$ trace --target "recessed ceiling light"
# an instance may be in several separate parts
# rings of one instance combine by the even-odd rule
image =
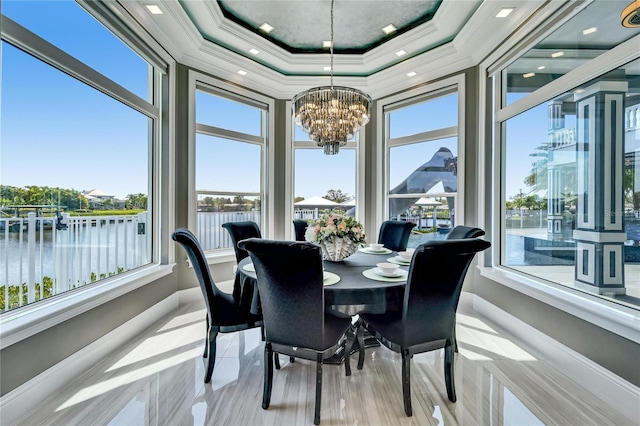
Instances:
[[[524,79],[525,78],[529,78],[535,76],[535,73],[531,72],[529,73],[527,73],[523,74]]]
[[[381,29],[384,33],[388,35],[396,31],[397,29],[393,24],[389,24]]]
[[[540,66],[536,69],[541,70],[545,69],[545,66]]]
[[[400,50],[395,53],[395,54],[400,57],[401,56],[405,55],[407,52],[404,50]]]
[[[563,51],[559,51],[559,52],[552,53],[551,56],[553,58],[555,58],[560,57],[564,55],[564,52]]]
[[[323,48],[330,48],[332,47],[332,43],[331,40],[324,40],[323,43]]]
[[[149,5],[145,5],[149,12],[155,15],[163,14],[163,12],[157,5],[151,4],[147,4]]]
[[[597,32],[597,27],[593,27],[586,29],[582,31],[583,35],[586,35],[591,34]]]
[[[247,74],[247,72],[243,70],[238,70],[237,73],[238,74],[242,76],[248,75]]]
[[[325,71],[329,71],[331,70],[331,66],[324,66],[323,69]]]
[[[412,77],[417,75],[417,73],[413,71],[411,72],[410,72],[406,74],[408,77]]]
[[[259,29],[265,32],[265,33],[269,33],[273,30],[275,28],[266,22],[259,26]]]
[[[254,55],[257,55],[259,52],[260,51],[254,48],[252,48],[249,50],[249,54],[250,53]]]
[[[496,18],[505,18],[511,14],[512,11],[513,13],[514,8],[504,8],[500,10],[496,16]]]
[[[574,92],[574,93],[579,94],[585,92],[585,89],[576,89]]]

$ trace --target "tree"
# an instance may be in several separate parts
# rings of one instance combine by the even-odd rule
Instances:
[[[141,192],[136,194],[128,194],[125,198],[125,208],[130,209],[147,209],[147,196]]]
[[[302,201],[306,198],[305,197],[297,196],[294,199],[294,203],[296,203],[300,201]]]
[[[339,190],[329,189],[324,197],[325,198],[332,201],[333,201],[337,203],[341,203],[345,201],[350,200],[352,197],[347,193],[342,192],[344,191],[337,189]]]

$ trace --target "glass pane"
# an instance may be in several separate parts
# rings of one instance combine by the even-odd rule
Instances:
[[[2,13],[26,28],[127,89],[147,101],[151,101],[149,90],[149,65],[124,43],[72,0],[44,1],[32,0],[28,1],[6,0],[2,2]],[[64,22],[51,18],[64,16]]]
[[[615,296],[612,300],[634,306],[640,305],[640,250],[640,101],[635,80],[639,59],[616,70],[508,120],[504,124],[504,201],[502,217],[505,237],[502,256],[505,265],[552,282],[596,294],[617,281],[624,287],[624,295]],[[608,239],[589,241],[584,238],[607,233]],[[616,235],[626,238],[625,243],[607,244]],[[591,272],[595,264],[604,274],[599,278]],[[625,76],[626,80],[608,78],[614,75]],[[587,274],[594,280],[588,283]]]
[[[318,214],[328,209],[340,208],[346,211],[354,212],[356,192],[356,150],[342,148],[338,155],[325,155],[321,149],[295,149],[294,201],[294,219],[307,219],[316,218]]]
[[[220,128],[257,136],[261,136],[262,120],[262,110],[254,107],[200,91],[196,91],[196,122]]]
[[[259,192],[261,192],[261,146],[253,144],[224,139],[200,134],[196,134],[196,191]]]
[[[415,223],[416,228],[410,239],[409,246],[414,247],[428,239],[443,238],[451,227],[455,224],[455,196],[446,197],[435,194],[452,193],[457,193],[457,138],[448,138],[440,140],[424,142],[408,145],[392,147],[389,154],[390,174],[390,194],[404,194],[415,193],[425,195],[420,197],[389,198],[388,219],[408,221]]]
[[[0,288],[1,310],[15,307],[78,287],[146,264],[151,261],[151,216],[146,210],[150,186],[149,141],[150,119],[136,111],[3,42],[2,47],[2,101],[0,206]],[[30,236],[34,238],[32,246],[28,243]]]
[[[220,226],[227,222],[252,221],[256,223],[260,226],[261,222],[261,202],[260,197],[254,196],[244,196],[231,193],[227,194],[210,195],[203,193],[198,193],[197,218],[197,236],[204,250],[208,250],[230,248],[234,248],[228,232]]]
[[[396,138],[411,135],[443,128],[458,126],[458,97],[457,92],[449,95],[437,98],[396,110],[391,111],[389,114],[390,138]]]
[[[505,101],[507,105],[513,102],[586,63],[616,46],[640,34],[640,28],[626,28],[621,25],[620,20],[621,11],[630,4],[630,0],[608,0],[593,2],[515,61],[504,71],[507,88]]]

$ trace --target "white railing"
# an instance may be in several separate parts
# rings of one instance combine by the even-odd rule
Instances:
[[[227,222],[250,221],[260,224],[261,213],[258,211],[243,211],[241,212],[198,212],[197,217],[197,236],[200,243],[204,250],[209,250],[225,248],[232,248],[232,243],[229,234],[221,225]]]
[[[38,217],[32,212],[25,218],[0,218],[0,312],[12,309],[135,268],[151,261],[150,237],[147,231],[147,212],[134,215],[92,216],[71,217],[64,213],[60,219],[48,217]]]
[[[296,209],[294,212],[294,219],[303,219],[301,220],[317,219],[321,213],[321,209],[320,212],[318,208],[314,209]]]

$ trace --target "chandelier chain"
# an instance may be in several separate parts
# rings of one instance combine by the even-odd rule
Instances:
[[[330,55],[330,83],[332,90],[334,85],[333,81],[334,73],[333,68],[334,70],[334,0],[331,0],[330,15]]]
[[[325,154],[334,155],[338,153],[340,148],[346,146],[348,140],[352,139],[359,130],[369,122],[371,115],[371,97],[358,89],[346,87],[334,86],[334,8],[335,0],[331,0],[330,15],[330,23],[331,37],[329,49],[330,57],[330,86],[324,86],[316,87],[300,93],[293,97],[292,106],[295,124],[308,134],[310,139],[316,142],[317,146],[322,147]]]

